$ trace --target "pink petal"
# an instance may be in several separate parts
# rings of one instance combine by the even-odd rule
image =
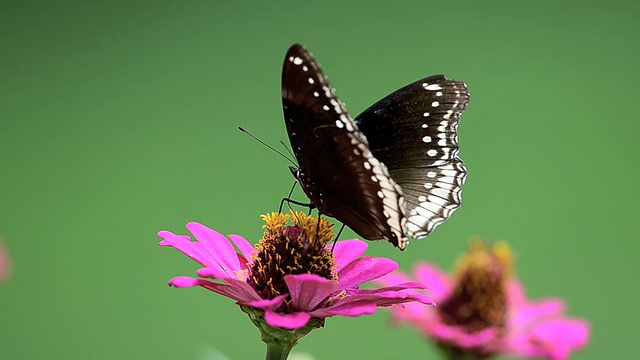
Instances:
[[[240,270],[241,268],[236,252],[233,246],[227,238],[221,234],[203,225],[196,222],[189,222],[186,226],[189,231],[193,234],[198,241],[212,257],[217,265],[226,273],[228,277],[235,277],[234,271]]]
[[[507,284],[507,291],[509,306],[519,307],[527,303],[526,292],[524,287],[520,281],[514,278],[512,278]]]
[[[570,343],[576,346],[585,346],[589,339],[590,327],[589,323],[583,320],[575,319],[557,319],[545,323],[542,327],[535,330],[536,334],[543,331],[547,336],[547,338],[552,338]],[[555,334],[552,336],[548,336],[551,334]]]
[[[368,246],[364,241],[354,239],[350,240],[338,241],[335,246],[334,251],[334,257],[337,267],[335,272],[340,272],[344,267],[364,254]],[[330,244],[326,246],[329,248],[334,244]]]
[[[344,268],[338,274],[338,279],[340,288],[346,288],[359,285],[387,274],[397,269],[398,267],[397,263],[387,258],[363,257],[352,262]]]
[[[426,324],[428,326],[426,330],[433,337],[440,341],[451,343],[460,348],[469,349],[490,347],[498,339],[499,333],[496,328],[489,327],[474,333],[468,333],[465,327],[457,326],[450,326],[439,322]]]
[[[245,304],[252,301],[261,300],[260,296],[247,284],[243,282],[230,279],[226,279],[225,281],[232,281],[228,284],[223,284],[212,282],[208,280],[194,278],[183,276],[179,277],[175,277],[169,281],[169,285],[180,288],[196,286],[200,286],[211,291],[235,300],[240,303]]]
[[[241,269],[245,270],[246,269],[250,268],[251,262],[241,254],[239,253],[236,255],[238,256],[238,260],[241,266]],[[243,276],[243,278],[246,278],[246,276]]]
[[[572,350],[584,347],[587,343],[589,336],[589,324],[585,321],[573,319],[554,319],[549,321],[546,321],[536,327],[533,331],[533,342],[539,344],[543,344],[548,348],[552,359],[557,360],[562,360],[568,358]]]
[[[374,289],[368,290],[373,292],[378,291],[396,291],[412,289],[421,289],[423,290],[428,288],[423,284],[418,282],[405,282],[403,283],[397,283],[394,285],[376,289]]]
[[[240,251],[243,255],[245,259],[249,259],[251,253],[253,252],[254,248],[252,244],[247,241],[244,237],[238,235],[232,234],[231,233],[228,237],[232,240],[235,245]]]
[[[414,324],[419,329],[423,328],[425,324],[433,323],[438,321],[436,314],[433,308],[424,304],[417,302],[408,302],[410,303],[405,303],[393,305],[390,308],[393,318],[396,323],[402,322],[406,322],[410,324]]]
[[[288,296],[288,294],[284,294],[276,297],[272,299],[263,299],[255,301],[249,302],[247,305],[251,306],[255,308],[266,309],[273,309],[279,307],[284,301]]]
[[[207,267],[199,269],[196,272],[197,275],[201,277],[216,279],[223,279],[228,277],[228,274],[219,267],[217,266],[213,266],[215,267]]]
[[[204,266],[217,266],[212,256],[205,251],[200,243],[191,241],[191,238],[187,235],[177,235],[169,231],[161,231],[156,235],[164,239],[158,244],[161,246],[169,246],[174,248],[188,256],[195,261]]]
[[[309,311],[313,309],[321,302],[338,289],[338,285],[329,280],[313,274],[300,274],[298,275],[286,275],[284,278],[290,293],[294,309],[302,311]]]
[[[542,357],[546,355],[547,351],[544,350],[540,344],[536,344],[532,343],[530,338],[530,334],[526,333],[514,334],[509,333],[504,345],[503,348],[504,353],[517,357]]]
[[[375,281],[389,286],[378,291],[400,291],[411,294],[416,296],[416,301],[396,304],[391,306],[392,320],[397,323],[406,322],[415,326],[419,329],[424,329],[425,324],[439,321],[433,308],[425,305],[435,305],[433,298],[439,296],[442,300],[442,288],[446,288],[445,293],[450,292],[447,276],[434,266],[425,263],[415,268],[418,273],[422,270],[426,270],[423,274],[423,282],[414,283],[410,282],[410,277],[403,272],[398,270]],[[419,292],[412,290],[408,290],[413,288],[418,289],[426,287],[430,296],[428,297]],[[435,292],[430,291],[432,283],[434,286]]]
[[[421,263],[415,266],[415,273],[418,280],[427,286],[428,292],[436,301],[441,301],[448,297],[453,287],[447,274],[440,270],[437,266],[426,263]]]
[[[385,307],[397,304],[412,302],[419,302],[426,305],[433,305],[435,304],[427,295],[416,292],[383,290],[385,289],[379,289],[375,291],[363,290],[357,294],[350,296],[349,301],[356,301],[365,300],[373,303],[378,306]]]
[[[542,319],[559,316],[565,311],[566,306],[563,300],[557,299],[547,299],[535,303],[531,303],[518,307],[520,308],[512,307],[509,321],[511,327],[515,329],[522,328],[527,330],[531,327],[531,323],[539,322]]]
[[[311,318],[310,314],[303,312],[293,313],[287,314],[277,313],[271,310],[267,309],[265,312],[265,320],[270,326],[284,328],[294,330],[302,327],[306,325]]]
[[[411,281],[408,275],[400,270],[395,270],[397,271],[392,272],[376,280],[376,284],[377,283],[387,286],[392,286],[397,284],[404,283]]]
[[[375,303],[365,300],[359,300],[357,301],[348,301],[338,302],[332,306],[316,310],[312,312],[312,316],[321,318],[339,315],[344,316],[355,317],[363,315],[374,314],[378,308]]]
[[[244,304],[248,302],[253,301],[261,300],[262,298],[251,285],[247,284],[245,281],[239,280],[232,278],[222,279],[226,283],[238,294],[238,301]]]
[[[207,267],[203,268],[197,270],[196,272],[198,276],[207,278],[218,279],[229,279],[229,274],[218,267]],[[233,278],[244,281],[246,282],[248,271],[238,270],[233,272],[234,277]],[[243,258],[240,254],[238,258]]]
[[[429,306],[436,306],[435,302],[429,297],[427,295],[416,292],[411,293],[403,292],[387,292],[379,295],[383,295],[380,300],[376,301],[377,306],[389,306],[391,305],[409,302],[415,302],[423,304]],[[403,296],[395,295],[397,294],[403,294]],[[388,295],[390,294],[395,294],[392,296]]]
[[[209,280],[206,280],[195,278],[184,276],[178,276],[180,277],[175,277],[170,280],[168,284],[169,286],[173,286],[179,288],[183,288],[195,286],[200,286],[201,282],[205,282]]]

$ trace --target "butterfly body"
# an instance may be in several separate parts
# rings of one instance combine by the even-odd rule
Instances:
[[[385,239],[402,249],[406,248],[407,236],[422,237],[447,218],[460,205],[460,188],[466,173],[461,161],[457,157],[457,120],[469,100],[464,83],[448,81],[442,75],[426,78],[393,93],[375,104],[353,120],[329,84],[326,77],[312,56],[300,45],[294,45],[289,50],[285,59],[282,77],[282,94],[285,122],[293,151],[299,166],[290,170],[319,213],[335,218],[348,226],[363,238],[371,240]],[[424,117],[427,107],[433,114],[433,118]],[[442,102],[442,107],[434,106],[435,96]]]

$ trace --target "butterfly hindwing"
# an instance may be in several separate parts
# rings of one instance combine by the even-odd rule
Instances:
[[[462,82],[447,79],[440,74],[419,80],[396,91],[374,104],[354,120],[369,141],[369,148],[374,156],[387,166],[390,175],[402,189],[406,202],[408,219],[405,230],[407,235],[418,238],[425,237],[438,225],[445,221],[461,204],[461,187],[466,177],[466,170],[458,155],[459,149],[457,131],[459,120],[469,101],[466,85]]]

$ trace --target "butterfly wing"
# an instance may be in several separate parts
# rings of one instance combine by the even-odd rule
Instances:
[[[363,238],[372,240],[386,239],[403,250],[406,242],[404,235],[405,207],[401,189],[391,178],[386,168],[369,150],[366,137],[362,134],[329,84],[326,77],[310,53],[300,45],[294,45],[289,49],[284,62],[282,78],[282,93],[284,117],[291,145],[299,166],[294,175],[309,198],[322,214],[334,217],[348,226]]]
[[[446,220],[461,205],[461,187],[466,177],[466,170],[458,154],[459,150],[457,130],[460,117],[468,104],[469,96],[466,86],[463,82],[447,79],[442,75],[435,75],[412,83],[394,92],[373,105],[356,117],[355,122],[368,139],[370,150],[376,158],[386,165],[392,178],[400,185],[406,200],[408,219],[406,226],[407,235],[417,238],[425,237],[437,226]]]

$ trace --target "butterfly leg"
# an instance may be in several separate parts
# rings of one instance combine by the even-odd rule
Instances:
[[[278,212],[282,214],[282,209],[285,202],[289,205],[290,209],[291,209],[290,203],[294,203],[293,204],[301,206],[306,207],[309,209],[309,216],[311,212],[311,210],[315,208],[315,205],[311,203],[304,203],[296,201],[291,199],[291,197],[295,188],[298,183],[296,182],[295,181],[287,197],[286,197],[281,200]]]
[[[318,211],[318,215],[317,219],[316,230],[315,239],[318,239],[320,224],[321,215],[322,215],[321,211]],[[311,213],[311,208],[310,211]]]
[[[335,246],[342,232],[345,227],[345,224],[343,223],[334,240],[334,242],[331,251],[331,253],[332,255],[335,248]]]
[[[286,201],[288,205],[293,204],[300,206],[305,207],[309,209],[310,214],[311,210],[315,208],[315,205],[311,203],[305,203],[296,201],[292,199],[284,197],[281,201],[279,209],[280,214],[282,211],[282,207]]]
[[[319,210],[318,213],[318,222],[316,224],[316,239],[318,238],[318,234],[320,234],[320,216],[322,216],[322,214]],[[309,209],[309,214],[311,214],[311,209]]]

